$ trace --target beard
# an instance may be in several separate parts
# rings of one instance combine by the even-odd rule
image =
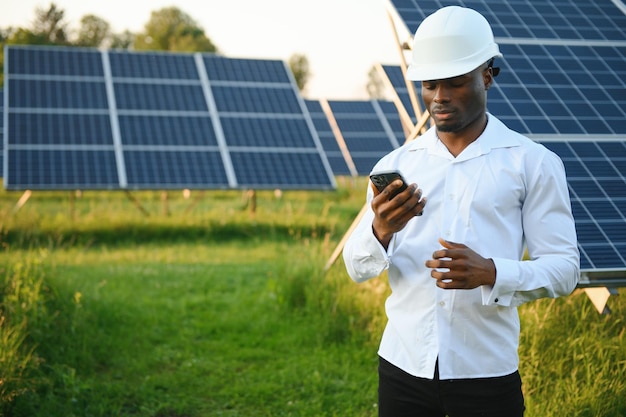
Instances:
[[[463,129],[464,125],[462,123],[458,122],[451,123],[443,122],[439,122],[439,123],[435,121],[435,125],[436,127],[439,132],[452,133],[457,132]]]

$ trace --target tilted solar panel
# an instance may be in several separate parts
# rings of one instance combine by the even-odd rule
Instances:
[[[559,39],[581,40],[626,41],[624,30],[626,26],[626,15],[610,0],[599,0],[591,2],[586,0],[559,0],[551,1],[519,0],[502,2],[483,0],[461,0],[453,1],[431,0],[390,0],[411,34],[415,31],[423,19],[441,7],[452,5],[457,5],[474,9],[481,13],[491,23],[495,38]]]
[[[626,133],[626,46],[543,45],[504,44],[499,46],[505,57],[496,63],[502,69],[488,93],[488,109],[511,128],[525,134],[538,135],[562,134],[567,135],[622,135]],[[396,90],[408,110],[412,108],[406,86],[397,75],[402,69],[398,66],[384,65],[385,71],[391,75]],[[419,83],[416,87],[419,96],[421,88]]]
[[[119,189],[244,188],[331,189],[335,187],[333,174],[306,106],[285,63],[275,60],[234,59],[210,54],[179,54],[154,52],[104,51],[76,48],[10,46],[6,48],[5,61],[8,118],[5,181],[6,189]]]
[[[488,108],[511,128],[526,134],[578,134],[607,135],[626,134],[626,55],[626,46],[545,45],[523,44],[502,44],[501,48],[504,58],[497,61],[502,70],[488,94]]]
[[[308,109],[314,124],[321,143],[335,176],[341,176],[352,175],[341,150],[327,116],[318,100],[305,100]]]
[[[384,155],[404,143],[405,134],[402,128],[397,111],[393,103],[377,100],[366,101],[350,100],[329,100],[328,103],[356,169],[359,175],[368,175],[376,162]]]
[[[400,66],[383,64],[380,67],[382,70],[389,83],[392,87],[395,94],[396,94],[402,105],[398,110],[399,111],[405,110],[413,125],[417,122],[417,118],[414,105],[411,99],[409,88],[405,77]],[[421,99],[421,89],[413,87],[414,92],[415,91],[418,101],[419,109],[423,111],[424,107],[423,101]]]
[[[581,255],[581,267],[582,271],[617,267],[626,269],[626,140],[615,141],[611,140],[583,140],[555,141],[541,141],[544,145],[559,155],[564,162],[576,225]]]
[[[488,110],[512,128],[542,143],[557,153],[564,162],[578,235],[583,273],[603,274],[607,271],[626,271],[626,142],[626,14],[611,0],[588,1],[578,0],[539,1],[519,0],[508,2],[466,1],[444,2],[440,1],[390,0],[408,30],[413,33],[425,17],[443,6],[458,5],[472,8],[484,15],[491,25],[503,56],[494,64],[502,69],[488,93]]]

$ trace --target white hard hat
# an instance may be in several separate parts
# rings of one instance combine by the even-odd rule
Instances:
[[[455,6],[449,6],[440,9],[434,13],[425,18],[416,31],[413,42],[412,55],[412,61],[407,70],[407,79],[416,81],[445,79],[469,73],[492,58],[502,56],[496,43],[490,26],[486,19],[479,13],[472,9]]]

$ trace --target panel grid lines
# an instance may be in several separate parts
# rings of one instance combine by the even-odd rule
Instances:
[[[18,159],[10,167],[5,189],[21,189],[26,186],[33,189],[98,188],[160,188],[203,188],[275,188],[279,186],[304,189],[331,189],[336,187],[326,157],[318,146],[306,108],[300,105],[297,88],[282,61],[227,58],[209,54],[113,51],[101,51],[75,48],[10,46],[7,50],[9,58],[8,82],[10,122],[9,149],[3,150]],[[61,151],[71,151],[74,145],[85,146],[96,158],[104,156],[102,145],[117,153],[117,161],[108,159],[108,167],[117,171],[117,175],[97,176],[85,166],[86,175],[75,177],[67,175]],[[278,184],[260,182],[249,173],[268,168],[254,162],[259,153],[273,153],[300,160],[309,176],[290,177],[283,164],[269,166],[280,173],[265,178],[285,177]],[[55,174],[49,179],[24,172],[24,162],[29,155],[41,165],[29,165],[28,169]],[[228,162],[233,153],[250,153],[246,167],[238,167]],[[47,126],[51,129],[33,129],[28,126]],[[85,182],[77,186],[76,177]],[[113,182],[102,184],[103,177]],[[89,162],[94,166],[105,166],[99,163]],[[253,183],[245,183],[246,175]],[[88,56],[88,64],[81,61]]]
[[[436,10],[446,5],[458,5],[476,9],[491,22],[495,37],[545,39],[557,39],[622,41],[626,40],[624,29],[626,25],[626,16],[609,0],[590,2],[583,0],[571,0],[556,2],[526,0],[522,1],[497,2],[481,1],[465,1],[413,0],[407,1],[391,0],[397,11],[402,18],[408,30],[413,33],[423,19]]]
[[[626,245],[626,141],[594,140],[558,141],[539,141],[559,155],[565,166],[572,206],[577,229],[581,254],[581,269],[588,270],[617,267],[626,267],[626,260],[623,249]]]

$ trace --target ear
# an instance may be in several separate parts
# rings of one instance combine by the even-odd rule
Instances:
[[[484,69],[483,73],[483,80],[485,88],[485,91],[489,89],[493,83],[494,76],[493,75],[493,68],[490,66],[486,66],[488,67]]]

